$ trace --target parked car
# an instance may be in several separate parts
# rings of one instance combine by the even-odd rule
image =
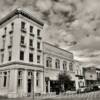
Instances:
[[[93,91],[98,91],[99,89],[100,91],[99,86],[95,86],[97,85],[93,86]]]

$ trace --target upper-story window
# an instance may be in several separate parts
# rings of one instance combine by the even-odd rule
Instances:
[[[21,22],[21,29],[24,29],[25,27],[25,22]]]
[[[3,50],[5,47],[5,38],[3,38]]]
[[[60,60],[58,59],[56,59],[55,63],[55,67],[58,69],[60,69]]]
[[[33,53],[29,53],[29,62],[33,62]]]
[[[25,38],[24,36],[21,36],[21,44],[24,44]]]
[[[10,44],[12,47],[13,41],[13,36],[10,36]]]
[[[14,23],[11,23],[11,28],[13,31],[14,27]]]
[[[34,32],[33,31],[33,26],[30,26],[30,33]]]
[[[73,63],[71,61],[69,64],[69,70],[72,71],[73,71]]]
[[[12,57],[12,51],[9,51],[8,54],[8,61],[11,61]]]
[[[67,62],[65,61],[63,61],[63,69],[66,70],[67,70]]]
[[[7,31],[7,27],[4,28],[5,33],[5,35]]]
[[[46,60],[46,67],[52,67],[52,58],[51,57],[47,57]]]
[[[37,30],[37,35],[39,38],[40,35],[40,31],[42,30],[38,29]]]
[[[37,63],[40,63],[41,61],[41,56],[39,55],[37,55]]]
[[[1,63],[5,62],[4,61],[4,53],[2,53],[1,56]]]
[[[41,43],[39,42],[37,42],[37,49],[40,49]]]
[[[32,47],[33,47],[33,39],[30,39],[29,42],[29,46]]]
[[[20,51],[20,60],[24,60],[24,51]]]

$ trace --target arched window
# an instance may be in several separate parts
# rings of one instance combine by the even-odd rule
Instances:
[[[73,71],[73,63],[71,61],[69,64],[69,70],[72,71]]]
[[[58,69],[60,69],[60,60],[58,59],[56,59],[55,63],[55,67]]]
[[[66,70],[67,70],[67,62],[65,61],[63,61],[63,69]]]
[[[47,57],[46,60],[46,67],[52,67],[52,58],[51,57]]]

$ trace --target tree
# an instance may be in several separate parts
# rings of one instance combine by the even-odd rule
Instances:
[[[67,90],[70,90],[72,86],[72,83],[71,78],[68,74],[64,72],[65,73],[60,73],[58,76],[58,81],[59,85],[58,83],[60,91],[63,92]]]

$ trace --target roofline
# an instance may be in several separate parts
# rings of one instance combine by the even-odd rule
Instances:
[[[19,8],[18,8],[14,10],[10,13],[4,17],[0,20],[0,25],[1,25],[5,22],[10,19],[14,16],[16,15],[20,15],[20,14],[24,16],[37,23],[42,26],[45,24],[41,21],[37,19],[27,12],[26,11]]]
[[[56,45],[51,44],[47,42],[43,42],[43,45],[45,43],[56,48],[64,51],[73,55],[73,53],[63,49],[55,46]]]

